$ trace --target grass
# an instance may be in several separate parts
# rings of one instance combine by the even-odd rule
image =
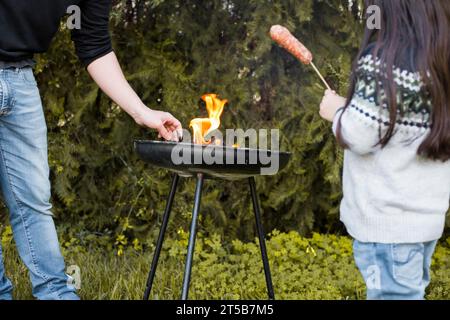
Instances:
[[[274,233],[268,243],[276,294],[279,299],[364,299],[364,285],[351,256],[351,240],[343,237],[315,235],[312,239],[301,238],[297,233],[282,234]],[[266,299],[265,285],[257,243],[243,243],[236,241],[225,243],[217,236],[206,238],[200,237],[198,242],[191,287],[191,299]],[[98,248],[86,248],[75,246],[64,250],[67,265],[77,265],[81,267],[82,287],[79,293],[82,299],[95,300],[128,300],[141,299],[151,259],[151,249],[144,253],[128,249],[120,258],[116,253]],[[183,273],[186,235],[181,235],[179,239],[168,241],[161,260],[154,286],[152,299],[179,299]],[[450,299],[450,272],[448,259],[450,252],[449,244],[443,243],[438,249],[433,266],[433,281],[428,293],[428,299]],[[21,300],[33,299],[26,269],[21,262],[12,243],[4,245],[5,266],[8,275],[15,286],[14,297]]]
[[[141,299],[144,288],[145,278],[148,271],[149,259],[149,255],[129,254],[125,257],[118,257],[110,253],[106,253],[99,250],[90,250],[86,252],[73,252],[66,255],[66,261],[67,265],[81,265],[82,287],[79,293],[83,299],[94,300],[120,300],[125,299],[130,300]],[[33,299],[31,292],[31,284],[28,278],[27,270],[21,262],[15,250],[9,249],[4,252],[5,258],[5,266],[8,276],[13,283],[15,288],[14,293],[14,299],[23,300]],[[155,284],[156,294],[167,299],[176,298],[166,289],[158,290],[160,279],[158,279]],[[161,273],[159,278],[164,277],[171,277],[172,275],[165,271],[164,262],[162,262],[159,271]]]

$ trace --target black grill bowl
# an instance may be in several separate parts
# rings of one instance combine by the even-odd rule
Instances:
[[[266,175],[274,175],[286,167],[291,157],[290,153],[282,152],[221,146],[203,146],[187,143],[164,142],[158,141],[147,141],[137,140],[135,143],[135,149],[140,158],[144,161],[156,167],[167,169],[185,177],[193,176],[200,173],[204,174],[208,177],[229,180],[237,180],[262,175],[262,169],[267,169],[271,167],[271,163],[267,163],[267,158],[277,157],[279,162],[278,171]],[[217,163],[209,164],[204,161],[199,161],[195,162],[195,159],[204,159],[206,155],[211,155],[216,159],[223,159]],[[171,158],[174,153],[179,155],[186,159],[191,159],[186,163],[174,163]]]

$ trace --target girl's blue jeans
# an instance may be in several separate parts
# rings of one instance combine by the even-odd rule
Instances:
[[[425,297],[425,291],[430,283],[430,270],[432,259],[437,243],[436,241],[426,243],[406,244],[394,244],[364,243],[354,240],[354,254],[356,263],[364,278],[367,288],[367,300],[423,300]]]
[[[9,210],[10,223],[12,227],[15,241],[20,257],[28,269],[33,288],[33,295],[37,298],[43,300],[78,300],[74,287],[70,285],[69,277],[65,273],[65,264],[60,249],[51,211],[49,172],[47,149],[47,129],[38,88],[31,68],[11,68],[9,69],[0,69],[0,186],[4,200]],[[2,253],[0,247],[0,299],[12,299],[12,285],[5,275]]]

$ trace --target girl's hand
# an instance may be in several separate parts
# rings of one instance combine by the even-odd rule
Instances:
[[[134,117],[137,124],[142,126],[157,130],[159,132],[159,136],[169,141],[174,141],[178,142],[182,137],[182,126],[180,122],[173,116],[169,113],[165,112],[152,110],[146,107],[145,107]]]
[[[335,116],[338,110],[346,105],[346,98],[337,95],[335,91],[328,90],[327,89],[320,105],[320,116],[324,119],[328,121],[333,122]]]

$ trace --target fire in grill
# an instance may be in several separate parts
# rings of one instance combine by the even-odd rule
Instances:
[[[144,297],[145,301],[149,299],[172,208],[180,177],[196,177],[197,181],[188,248],[183,282],[182,299],[187,301],[189,291],[198,220],[203,186],[206,178],[210,178],[230,180],[238,180],[247,179],[251,194],[264,269],[269,299],[275,299],[265,240],[265,235],[262,223],[260,207],[256,189],[255,177],[265,173],[266,175],[274,174],[286,167],[292,154],[277,151],[260,149],[242,148],[236,144],[228,146],[218,139],[208,138],[209,135],[220,127],[220,118],[227,100],[221,100],[215,95],[206,95],[202,98],[206,102],[209,118],[195,119],[190,123],[193,130],[193,143],[182,143],[151,141],[135,141],[135,149],[141,159],[157,167],[167,169],[174,172],[171,190],[168,198],[160,232],[157,242]],[[270,170],[274,159],[278,162],[274,172]]]
[[[143,160],[155,166],[173,171],[185,177],[204,174],[210,177],[232,180],[242,179],[260,175],[265,172],[269,173],[270,167],[274,165],[272,160],[277,162],[273,174],[284,168],[289,162],[290,154],[278,151],[250,148],[242,148],[235,143],[227,145],[220,139],[213,135],[215,131],[219,129],[224,108],[228,101],[222,100],[215,94],[209,94],[202,97],[205,102],[209,118],[197,118],[191,121],[190,127],[193,131],[193,143],[176,143],[153,141],[135,141],[135,149]]]

